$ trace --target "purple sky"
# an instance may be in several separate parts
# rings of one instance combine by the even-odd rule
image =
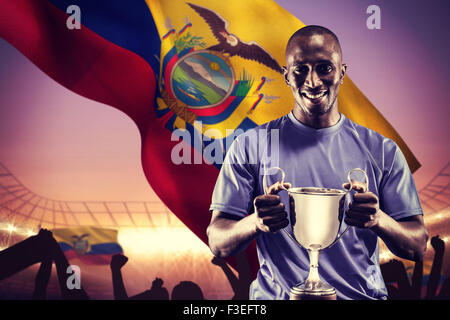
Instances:
[[[450,9],[450,1],[409,1],[405,0],[387,1],[346,0],[334,1],[330,0],[300,1],[278,0],[279,4],[295,15],[306,24],[316,24],[328,27],[338,35],[343,49],[344,61],[349,65],[348,74],[367,97],[397,130],[422,164],[422,168],[414,175],[419,188],[425,184],[438,170],[450,161],[449,126],[450,115],[448,107],[450,93],[448,89],[450,70],[450,62],[448,58],[450,33],[447,25]],[[366,8],[373,3],[381,8],[381,30],[369,30],[366,26]]]
[[[67,90],[50,79],[6,42],[0,39],[0,160],[30,188],[41,195],[60,200],[144,200],[156,198],[143,175],[140,162],[140,139],[135,126],[125,115],[107,106],[87,100]],[[450,1],[406,1],[324,0],[306,1],[278,0],[277,2],[305,23],[323,25],[334,31],[340,39],[349,75],[361,90],[396,129],[422,164],[422,168],[414,175],[419,189],[442,167],[450,160],[449,134],[449,81],[450,63],[448,56],[450,33],[446,24],[449,17]],[[366,25],[366,7],[375,3],[381,7],[381,30],[367,30]]]

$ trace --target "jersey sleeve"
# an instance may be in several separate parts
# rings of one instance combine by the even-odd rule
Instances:
[[[249,158],[245,149],[245,145],[241,143],[238,137],[232,144],[226,156],[218,177],[212,196],[212,202],[210,206],[210,211],[217,210],[243,218],[252,210],[253,200],[253,193],[255,180],[255,176],[252,167],[247,160]]]
[[[406,159],[398,146],[395,146],[393,160],[389,170],[382,184],[380,192],[380,209],[384,212],[390,215],[393,219],[398,220],[407,217],[417,215],[423,215],[419,199],[414,180],[408,166]]]

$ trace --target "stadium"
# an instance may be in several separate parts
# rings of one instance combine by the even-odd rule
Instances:
[[[45,198],[28,189],[4,165],[0,164],[0,249],[4,249],[38,232],[39,228],[51,229],[84,226],[93,226],[118,229],[118,240],[129,259],[128,264],[123,269],[125,286],[130,296],[149,289],[153,280],[157,277],[163,279],[164,285],[169,291],[181,281],[189,280],[198,284],[202,290],[206,299],[230,299],[234,295],[231,285],[221,268],[211,262],[213,257],[208,247],[200,240],[172,214],[162,202],[110,201],[64,201]],[[450,162],[419,192],[426,226],[430,236],[438,235],[448,244],[450,225],[449,213],[450,177]],[[113,299],[113,293],[110,266],[94,266],[86,265],[74,258],[70,263],[80,266],[83,286],[92,299]],[[38,267],[35,265],[0,282],[0,297],[6,299],[29,299],[32,295],[35,277]],[[432,247],[428,245],[424,263],[424,287],[431,268],[434,253]],[[48,298],[59,299],[59,290],[54,269],[48,288]],[[381,242],[380,249],[380,264],[385,263],[392,259],[398,259]],[[446,254],[442,269],[442,278],[450,276],[449,256]],[[402,259],[410,276],[414,267],[412,263]]]
[[[169,291],[181,281],[192,281],[198,284],[202,290],[206,299],[230,299],[233,295],[233,291],[224,273],[219,266],[210,263],[213,256],[207,246],[200,240],[172,214],[162,202],[128,202],[124,201],[68,202],[44,198],[27,189],[7,168],[0,164],[0,249],[2,250],[37,233],[40,228],[54,229],[81,226],[94,226],[118,229],[118,240],[130,262],[123,269],[124,282],[129,296],[148,290],[156,277],[163,279],[164,285]],[[69,263],[81,266],[81,282],[92,299],[113,299],[113,291],[110,266],[86,266],[76,258]],[[0,282],[0,297],[7,299],[28,299],[32,296],[34,281],[38,266],[36,265]],[[54,269],[48,288],[48,298],[60,299],[60,295]]]

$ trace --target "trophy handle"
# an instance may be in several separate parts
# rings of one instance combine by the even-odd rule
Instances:
[[[272,167],[270,168],[264,172],[263,181],[264,194],[267,195],[267,172],[268,172],[273,169],[279,170],[280,171],[282,176],[281,183],[281,188],[285,190],[289,190],[284,187],[285,176],[285,172],[281,168],[277,167]]]
[[[351,174],[354,172],[358,172],[356,171],[362,172],[364,176],[366,181],[365,183],[366,187],[364,192],[368,191],[369,187],[369,180],[367,174],[363,169],[359,168],[354,168],[356,169],[353,169],[348,172],[347,179],[350,185],[349,192],[351,191],[353,186],[352,185]]]
[[[281,182],[281,187],[285,190],[289,190],[284,187],[285,174],[284,170],[278,167],[272,167],[267,170],[265,170],[263,178],[263,184],[264,194],[267,195],[267,172],[273,169],[279,170],[281,173],[282,177]],[[292,236],[284,227],[282,230],[283,231],[296,243],[302,248],[302,247]]]
[[[359,168],[357,168],[350,170],[348,173],[347,178],[350,185],[349,189],[347,192],[348,194],[352,190],[353,184],[352,186],[351,174],[358,171],[363,173],[364,177],[366,182],[365,183],[366,188],[365,188],[364,192],[367,192],[369,189],[369,180],[367,174],[363,169]],[[334,245],[347,231],[347,230],[351,227],[347,225],[346,229],[340,234],[330,246]]]

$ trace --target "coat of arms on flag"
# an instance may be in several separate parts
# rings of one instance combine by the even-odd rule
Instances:
[[[73,247],[76,253],[80,256],[84,255],[88,252],[90,251],[90,247],[89,243],[88,238],[85,238],[90,235],[88,234],[84,234],[80,236],[74,235],[71,236],[72,240]]]
[[[230,143],[223,140],[238,129],[244,131],[288,112],[291,106],[288,88],[284,84],[280,64],[284,59],[281,51],[265,45],[267,41],[256,40],[247,28],[248,24],[234,22],[220,9],[226,7],[214,2],[214,9],[186,2],[179,4],[184,10],[167,10],[164,19],[155,19],[161,38],[161,63],[158,94],[155,106],[158,117],[168,130],[186,130],[191,133],[191,141],[186,141],[194,148],[200,146],[202,154],[206,161],[220,167],[220,161],[213,161],[224,156]],[[160,8],[157,2],[149,1],[149,5],[154,15],[158,15]],[[220,145],[212,153],[204,152],[209,144]],[[274,101],[284,106],[275,111],[270,107]],[[256,18],[249,12],[249,19]],[[195,145],[198,136],[201,141]],[[186,14],[183,18],[179,13]],[[217,152],[222,153],[218,158]]]

